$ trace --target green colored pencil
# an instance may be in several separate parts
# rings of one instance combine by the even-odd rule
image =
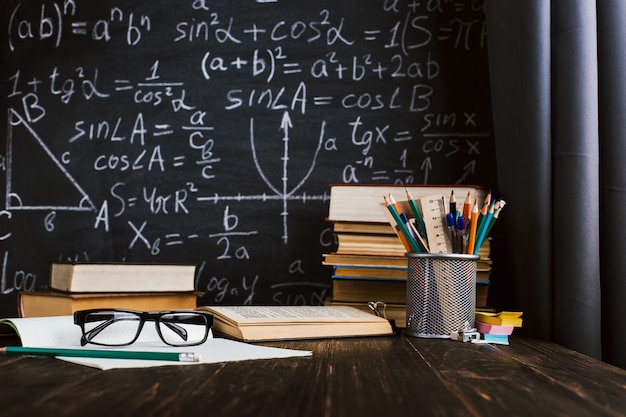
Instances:
[[[421,249],[404,223],[390,201],[386,196],[382,196],[384,197],[385,204],[395,221],[401,232],[404,236],[411,250],[415,253],[420,253]]]
[[[182,362],[199,362],[199,355],[191,352],[155,352],[137,351],[115,350],[75,349],[51,348],[22,347],[16,346],[8,346],[0,348],[0,353],[11,354],[19,354],[43,356],[85,357],[96,358],[126,359],[145,360],[177,361]]]
[[[424,220],[420,210],[416,202],[411,194],[407,188],[405,188],[406,196],[407,194],[407,199],[414,215],[415,220],[416,218],[417,229],[421,236],[426,236],[426,232]]]

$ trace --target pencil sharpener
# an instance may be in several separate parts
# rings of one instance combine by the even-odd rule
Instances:
[[[474,329],[467,329],[469,330],[465,330],[453,331],[451,334],[451,339],[454,340],[462,342],[469,342],[476,339],[480,339],[480,333]]]

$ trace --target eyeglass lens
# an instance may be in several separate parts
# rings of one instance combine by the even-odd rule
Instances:
[[[141,313],[118,311],[98,311],[87,314],[84,319],[84,336],[87,342],[101,345],[118,346],[130,344],[136,340],[142,328],[142,318]],[[172,312],[157,315],[156,322],[157,333],[165,343],[177,346],[184,346],[202,343],[206,338],[209,327],[205,316],[192,312]]]
[[[162,315],[158,321],[158,330],[162,338],[167,344],[174,345],[191,345],[200,343],[206,338],[207,326],[207,322],[205,316],[191,312],[177,312]]]

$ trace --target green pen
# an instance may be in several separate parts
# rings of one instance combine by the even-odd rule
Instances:
[[[0,347],[0,353],[11,354],[19,354],[43,356],[85,357],[94,358],[126,359],[145,360],[177,361],[182,362],[197,362],[201,359],[198,354],[191,352],[153,352],[139,351],[80,349],[48,348],[24,347],[14,346]]]

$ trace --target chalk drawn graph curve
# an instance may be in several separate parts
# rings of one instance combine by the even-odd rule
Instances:
[[[282,191],[276,186],[271,181],[265,174],[263,169],[260,164],[256,149],[254,129],[254,118],[250,118],[250,137],[251,149],[254,163],[258,173],[267,186],[274,192],[276,196],[282,200],[283,208],[281,214],[283,218],[283,234],[282,239],[286,244],[288,239],[287,225],[288,209],[288,202],[293,196],[306,182],[312,174],[317,162],[317,158],[320,152],[323,142],[325,126],[325,121],[322,122],[319,140],[311,162],[307,172],[295,186],[290,191],[288,188],[288,180],[289,142],[290,142],[289,131],[293,126],[288,112],[285,112],[282,118],[280,128],[284,133],[283,140],[283,154],[282,158],[283,164],[283,172],[281,180],[282,182]]]

